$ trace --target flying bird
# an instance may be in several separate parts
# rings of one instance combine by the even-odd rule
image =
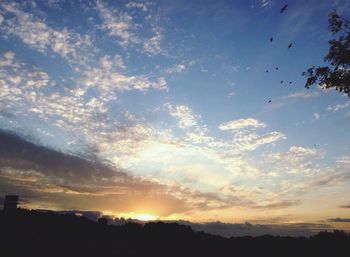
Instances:
[[[274,69],[278,70],[280,68],[277,67]]]
[[[273,42],[273,37],[271,37],[270,40],[270,42]]]
[[[288,49],[292,47],[293,43],[291,43],[288,45]]]
[[[281,8],[280,13],[282,13],[286,10],[288,5],[286,4]]]
[[[289,84],[292,84],[292,81],[290,81]]]
[[[268,103],[271,103],[272,101],[273,100],[269,100]]]
[[[270,72],[268,71],[270,70],[266,70],[266,73]]]
[[[283,79],[280,83],[282,84],[283,83]]]

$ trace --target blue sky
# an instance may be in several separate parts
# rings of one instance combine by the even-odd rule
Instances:
[[[2,130],[9,130],[31,142],[79,157],[97,159],[123,171],[128,176],[150,184],[149,199],[142,207],[127,203],[130,199],[115,192],[113,176],[100,181],[83,181],[90,187],[100,188],[110,200],[100,199],[101,193],[82,190],[80,184],[71,185],[67,177],[35,170],[35,165],[30,169],[10,167],[3,162],[0,177],[4,186],[2,194],[14,189],[26,195],[28,207],[94,209],[115,215],[152,215],[159,218],[209,221],[242,222],[246,220],[277,220],[282,223],[323,222],[333,218],[349,216],[348,199],[344,196],[349,195],[350,143],[346,135],[350,128],[350,98],[337,92],[318,88],[304,89],[305,79],[301,73],[314,65],[322,65],[331,35],[328,31],[327,14],[334,9],[346,16],[350,10],[348,1],[290,1],[285,12],[279,10],[286,2],[265,0],[235,1],[52,1],[3,1],[0,5],[0,125]],[[100,202],[95,205],[84,205],[75,198],[79,194]],[[32,185],[24,188],[13,181],[30,179]],[[114,206],[113,199],[130,207],[121,208]],[[174,202],[157,199],[161,195],[169,196]],[[129,192],[140,189],[138,183],[134,188],[128,184]],[[113,181],[107,188],[103,181]],[[39,195],[47,200],[39,202]],[[37,198],[30,197],[34,191]]]

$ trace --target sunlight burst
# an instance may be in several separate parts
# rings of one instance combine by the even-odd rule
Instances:
[[[133,216],[133,218],[143,221],[147,221],[156,220],[157,218],[156,216],[149,214],[135,214],[137,215]]]

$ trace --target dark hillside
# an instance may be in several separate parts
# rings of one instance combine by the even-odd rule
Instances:
[[[337,231],[331,233],[323,232],[311,238],[276,237],[272,236],[248,237],[237,237],[229,239],[200,232],[195,232],[188,226],[171,223],[154,222],[143,225],[135,223],[128,223],[122,226],[108,226],[91,221],[87,218],[70,215],[63,215],[49,212],[45,213],[20,209],[11,214],[0,212],[0,236],[1,256],[33,256],[37,257],[44,256],[60,257],[65,256],[77,257],[82,256],[86,257],[121,256],[231,256],[337,256],[349,256],[350,236],[344,233]]]

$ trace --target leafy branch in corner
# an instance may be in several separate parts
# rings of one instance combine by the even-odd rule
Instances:
[[[317,67],[313,67],[302,73],[307,79],[305,87],[309,89],[313,85],[318,85],[323,88],[333,88],[342,93],[347,94],[350,98],[350,21],[345,18],[340,16],[334,11],[329,14],[329,29],[335,38],[328,41],[330,46],[328,54],[325,56],[324,60],[330,64],[329,66]]]

